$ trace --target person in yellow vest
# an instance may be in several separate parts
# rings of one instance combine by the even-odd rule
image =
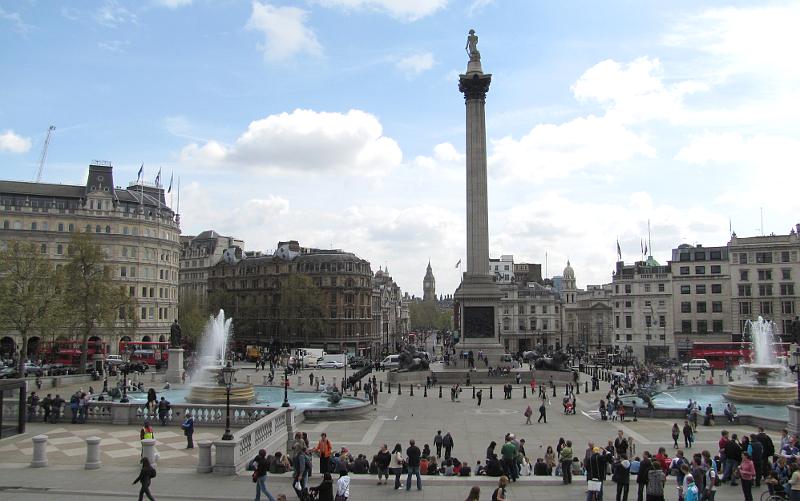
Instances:
[[[145,420],[143,425],[140,431],[140,440],[149,439],[154,439],[154,431],[151,425],[149,420]]]

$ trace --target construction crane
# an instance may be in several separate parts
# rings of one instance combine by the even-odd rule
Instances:
[[[35,182],[38,183],[41,181],[43,170],[47,155],[49,144],[51,137],[52,133],[56,128],[53,124],[48,128],[46,137],[43,146],[39,162],[37,173],[35,178]]]

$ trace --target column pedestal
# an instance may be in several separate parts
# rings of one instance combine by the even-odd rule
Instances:
[[[787,405],[789,413],[787,428],[790,435],[800,434],[800,406],[793,404]]]
[[[101,467],[100,450],[100,446],[101,438],[93,436],[86,438],[87,449],[87,453],[85,465],[85,469],[90,470],[98,469]]]
[[[168,356],[168,366],[166,374],[166,381],[170,383],[180,383],[183,381],[184,363],[184,350],[180,348],[170,348]]]

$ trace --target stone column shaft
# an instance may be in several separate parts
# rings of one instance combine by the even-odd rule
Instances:
[[[467,186],[466,195],[467,217],[467,273],[473,275],[489,275],[488,218],[487,174],[485,115],[485,102],[481,99],[468,99],[466,103],[466,159],[467,167],[466,172]]]

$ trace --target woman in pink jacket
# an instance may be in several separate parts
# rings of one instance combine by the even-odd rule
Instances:
[[[755,467],[750,455],[746,452],[742,452],[742,460],[738,469],[745,501],[753,501],[752,492],[752,486],[756,473]]]

